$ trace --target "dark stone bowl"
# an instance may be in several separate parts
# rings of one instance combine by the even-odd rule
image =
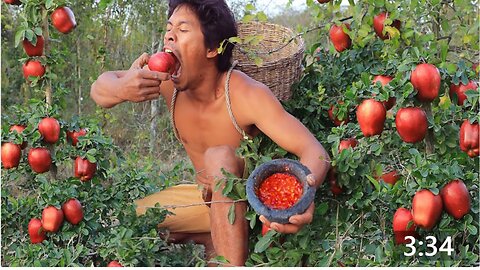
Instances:
[[[289,218],[293,215],[305,212],[305,211],[312,202],[315,196],[315,188],[308,185],[307,180],[307,176],[311,173],[309,169],[298,161],[287,159],[277,159],[265,163],[256,168],[249,177],[247,181],[246,190],[248,202],[259,215],[263,215],[270,221],[284,224],[289,223]],[[262,182],[264,180],[275,173],[288,173],[296,177],[302,185],[303,189],[303,193],[299,200],[292,206],[286,209],[272,209],[263,204],[257,196],[256,191]]]

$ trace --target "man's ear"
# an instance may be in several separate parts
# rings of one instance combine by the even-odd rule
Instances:
[[[207,58],[213,58],[217,56],[218,54],[218,48],[213,48],[211,49],[207,49]]]

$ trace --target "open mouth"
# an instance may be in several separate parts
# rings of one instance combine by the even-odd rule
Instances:
[[[180,77],[181,73],[181,63],[176,53],[172,50],[168,48],[164,48],[164,52],[171,54],[174,57],[175,61],[173,72],[171,72],[171,76],[172,80],[176,80]]]

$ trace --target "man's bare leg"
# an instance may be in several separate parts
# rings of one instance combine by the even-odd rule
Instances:
[[[243,266],[247,258],[248,248],[248,226],[245,218],[246,206],[245,202],[235,203],[235,220],[233,225],[229,223],[228,214],[230,208],[233,202],[230,198],[223,196],[221,187],[217,192],[213,191],[215,183],[218,179],[224,179],[222,168],[240,178],[243,172],[244,161],[235,156],[235,150],[228,146],[219,146],[217,147],[209,148],[206,152],[204,157],[205,167],[210,189],[212,193],[212,201],[210,213],[211,231],[211,235],[214,247],[217,255],[224,256],[230,263],[230,265],[239,266]],[[228,201],[223,203],[215,203],[215,201]]]
[[[193,241],[194,243],[204,245],[205,249],[205,256],[207,262],[216,257],[215,251],[210,233],[179,233],[171,232],[165,240],[169,243],[181,244],[186,243]],[[216,264],[208,263],[208,266],[216,266]]]

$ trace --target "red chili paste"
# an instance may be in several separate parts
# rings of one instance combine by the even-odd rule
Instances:
[[[299,181],[293,176],[289,174],[285,173],[275,173],[264,180],[260,185],[257,191],[257,195],[262,203],[268,207],[272,209],[286,209],[290,207],[296,203],[300,198],[303,192],[303,188]]]

